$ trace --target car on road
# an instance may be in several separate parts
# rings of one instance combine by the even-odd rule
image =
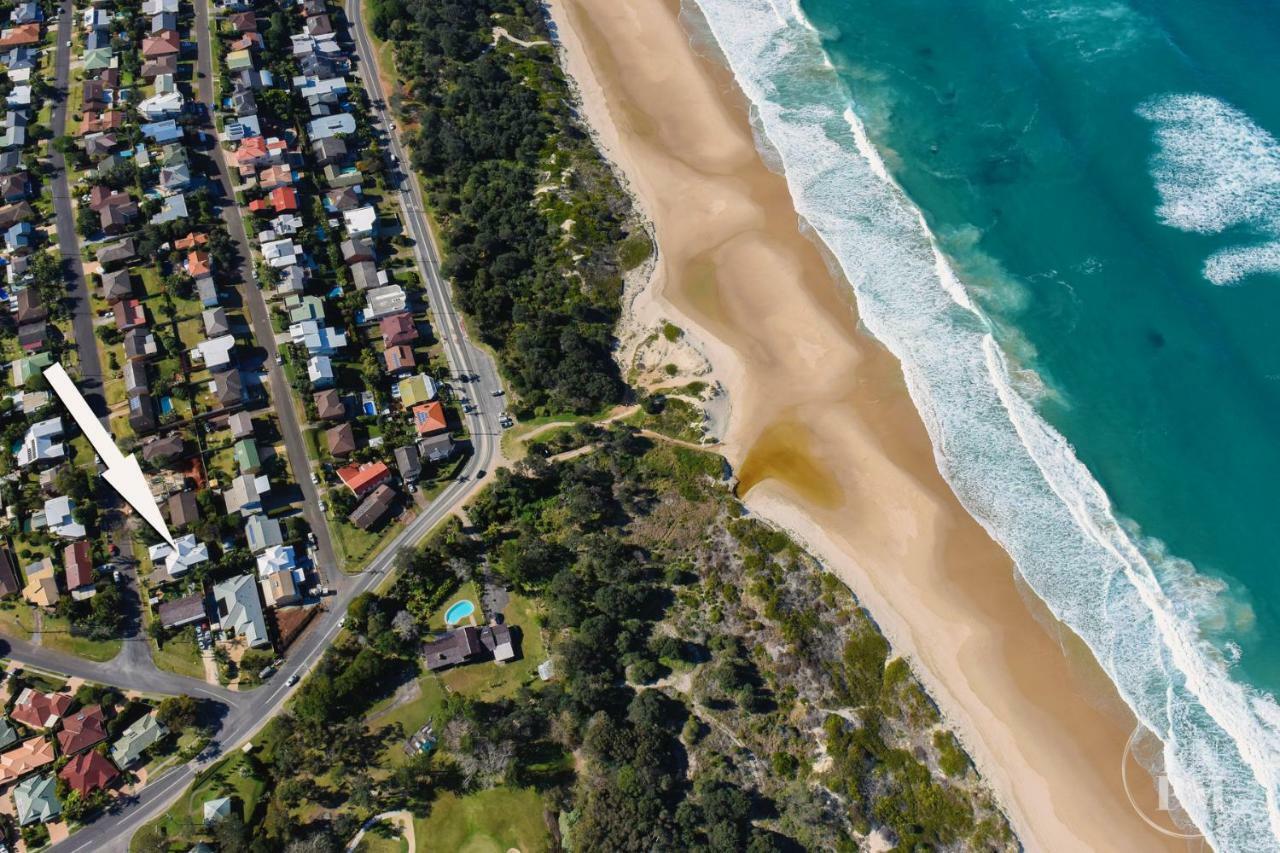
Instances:
[[[283,365],[283,356],[278,353],[275,357],[275,363],[278,365]]]
[[[286,682],[286,686],[293,686],[298,682],[300,677],[297,673],[293,673],[295,674],[290,675]]]
[[[319,484],[319,478],[317,474],[313,471],[311,474],[311,482],[314,484]]]
[[[496,397],[501,397],[505,393],[503,389],[499,388],[491,392],[491,396]]]
[[[483,469],[476,471],[476,480],[483,479],[485,476],[487,472]]]
[[[321,512],[327,512],[327,503],[323,500],[318,501],[318,506]]]
[[[388,126],[391,131],[395,131],[397,129],[396,124],[393,120],[392,122],[390,122]]]

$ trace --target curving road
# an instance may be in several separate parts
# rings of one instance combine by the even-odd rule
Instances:
[[[291,648],[288,661],[268,685],[248,693],[222,697],[229,709],[214,738],[224,753],[240,747],[280,710],[293,688],[285,682],[290,675],[309,672],[341,629],[339,623],[351,599],[382,584],[402,549],[414,546],[467,500],[498,454],[501,402],[493,395],[502,389],[495,363],[486,352],[472,343],[453,305],[450,285],[439,273],[438,254],[428,230],[418,182],[398,171],[392,176],[406,229],[414,240],[416,254],[438,332],[454,375],[465,378],[479,410],[467,417],[474,450],[458,479],[447,486],[424,511],[391,539],[363,573],[354,577],[331,571],[330,585],[336,590],[329,607]],[[123,853],[136,830],[166,810],[184,791],[204,764],[195,761],[176,768],[143,789],[136,800],[117,813],[106,815],[51,849],[64,853]],[[373,64],[374,52],[361,23],[358,2],[347,7],[360,61],[359,71],[369,92],[385,103]],[[196,28],[206,85],[199,88],[211,90],[208,63],[209,22],[207,5],[196,0]],[[386,135],[390,125],[385,109],[375,108],[376,127]],[[387,147],[403,162],[407,162],[400,140],[389,134]]]

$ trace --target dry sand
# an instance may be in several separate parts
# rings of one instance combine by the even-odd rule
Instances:
[[[1046,617],[1043,607],[1019,587],[1010,559],[963,510],[937,471],[931,446],[893,357],[859,329],[849,287],[831,275],[820,250],[802,234],[784,180],[767,169],[754,147],[744,100],[725,69],[696,52],[680,22],[678,0],[553,0],[552,7],[568,66],[582,93],[586,114],[653,224],[660,254],[649,284],[630,301],[632,321],[651,328],[669,318],[699,343],[733,404],[723,450],[737,472],[749,508],[791,530],[851,586],[926,683],[1007,809],[1021,840],[1031,850],[1151,850],[1187,847],[1151,829],[1131,806],[1119,773],[1134,720],[1080,643]],[[1154,813],[1151,779],[1143,777],[1138,801]]]

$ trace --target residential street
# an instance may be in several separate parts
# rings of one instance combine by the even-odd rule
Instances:
[[[453,306],[449,286],[439,275],[437,255],[428,230],[416,181],[401,174],[399,199],[410,234],[416,242],[416,252],[439,334],[442,338],[454,376],[472,377],[469,391],[481,411],[468,417],[474,449],[459,478],[444,488],[427,509],[387,542],[365,571],[356,577],[330,570],[327,577],[336,594],[327,601],[327,609],[290,649],[287,662],[268,684],[251,692],[224,697],[230,709],[215,738],[224,753],[241,747],[279,710],[293,689],[285,683],[291,674],[306,675],[340,631],[339,623],[353,597],[382,584],[403,548],[412,547],[460,507],[480,485],[477,481],[490,469],[498,450],[500,399],[492,395],[501,388],[494,360],[470,342]],[[106,815],[51,849],[76,853],[127,851],[133,832],[164,811],[185,789],[203,765],[193,762],[171,771],[143,790],[136,803],[117,813]],[[223,215],[244,259],[243,286],[256,335],[267,350],[270,381],[277,394],[289,394],[282,370],[273,362],[277,347],[261,292],[252,282],[249,246],[238,209],[226,208]],[[293,405],[277,403],[291,465],[305,498],[307,512],[321,548],[321,555],[332,567],[333,553],[327,526],[316,505],[318,497],[312,484],[300,426]],[[200,52],[196,70],[205,76],[196,80],[202,102],[212,101],[208,7],[196,2],[195,30]],[[367,66],[374,56],[360,21],[358,6],[348,6],[364,79],[380,99],[376,73]],[[233,200],[226,163],[216,156],[226,197]],[[399,140],[391,137],[387,146],[405,163]],[[200,692],[196,682],[184,680],[188,692]],[[389,117],[379,109],[380,125],[386,131]]]

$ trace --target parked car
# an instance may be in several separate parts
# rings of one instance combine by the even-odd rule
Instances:
[[[263,679],[267,679],[276,673],[277,669],[274,665],[270,665],[259,671],[259,677]]]

